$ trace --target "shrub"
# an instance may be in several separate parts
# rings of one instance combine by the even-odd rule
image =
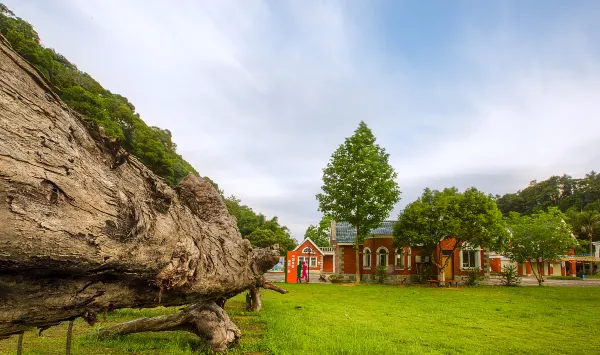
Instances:
[[[379,265],[376,268],[376,282],[380,284],[383,284],[389,276],[387,270],[387,266]]]
[[[478,267],[474,267],[476,268],[470,268],[466,271],[468,272],[467,276],[467,280],[465,282],[466,285],[472,286],[477,284],[481,281],[483,280],[483,276],[480,276],[479,273],[482,270]]]
[[[502,276],[502,284],[505,286],[517,286],[521,283],[521,279],[518,275],[518,269],[517,265],[511,264],[507,264],[502,267],[501,278]]]
[[[328,276],[331,283],[342,283],[343,281],[343,277],[340,275],[336,274]]]

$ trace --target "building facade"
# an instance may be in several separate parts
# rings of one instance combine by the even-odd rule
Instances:
[[[396,221],[384,221],[379,227],[372,230],[359,247],[359,259],[357,264],[355,245],[356,230],[348,223],[332,221],[330,236],[330,244],[334,253],[334,272],[347,279],[355,280],[356,268],[358,264],[363,281],[375,278],[378,266],[384,268],[391,279],[405,278],[414,281],[428,279],[437,279],[441,269],[435,264],[447,265],[444,270],[444,280],[453,280],[466,278],[471,270],[478,269],[481,276],[489,269],[489,256],[487,251],[480,247],[460,248],[454,249],[454,240],[443,241],[434,254],[435,260],[430,260],[430,256],[422,254],[420,246],[406,247],[394,247],[393,226]]]

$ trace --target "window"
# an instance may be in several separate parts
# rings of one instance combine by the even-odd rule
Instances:
[[[310,260],[310,267],[316,267],[317,265],[317,258],[315,257],[311,257]]]
[[[407,269],[410,270],[411,270],[411,259],[412,251],[410,247],[408,248],[407,263]]]
[[[366,268],[370,268],[371,266],[371,253],[370,249],[366,248],[365,247],[363,254],[363,267]]]
[[[304,261],[305,261],[305,257],[300,256],[299,258],[298,256],[298,260],[300,264]]]
[[[388,253],[387,249],[383,248],[380,248],[378,251],[378,265],[381,266],[387,266],[388,264]]]
[[[479,265],[477,265],[478,258],[477,257],[478,251],[472,250],[463,250],[462,253],[462,268],[474,268]]]
[[[302,252],[302,253],[307,254],[314,254],[314,251],[309,247],[307,247],[303,249]]]
[[[405,256],[404,249],[402,248],[398,248],[395,252],[395,268],[398,269],[404,269],[405,267],[405,261],[404,263]]]

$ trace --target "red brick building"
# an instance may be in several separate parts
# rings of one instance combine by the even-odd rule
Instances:
[[[363,280],[372,279],[376,273],[376,267],[380,265],[385,266],[391,278],[407,278],[415,281],[426,276],[428,270],[430,275],[437,279],[439,268],[426,256],[421,256],[421,249],[417,246],[412,247],[394,248],[393,243],[393,226],[396,221],[385,221],[377,228],[373,229],[365,240],[363,244],[359,245],[360,251],[359,267]],[[458,248],[452,252],[454,241],[450,240],[442,243],[441,248],[435,255],[441,255],[441,264],[450,259],[445,270],[445,280],[465,278],[470,269],[479,268],[481,276],[489,269],[488,252],[479,247],[467,248]],[[356,264],[356,252],[354,246],[354,242],[356,234],[355,230],[348,222],[337,222],[333,221],[330,234],[330,244],[334,253],[334,272],[352,280],[355,280]]]
[[[319,247],[309,238],[307,238],[296,247],[293,251],[298,257],[298,262],[306,261],[309,267],[309,271],[314,272],[318,271],[324,273],[334,273],[334,255],[333,248],[329,247]]]

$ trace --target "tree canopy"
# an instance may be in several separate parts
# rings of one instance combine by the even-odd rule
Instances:
[[[581,211],[600,211],[600,175],[592,171],[581,178],[574,178],[569,175],[553,176],[543,181],[532,180],[528,187],[515,193],[508,193],[502,196],[496,195],[496,201],[503,214],[508,217],[511,212],[516,212],[522,215],[528,215],[540,211],[545,211],[551,207],[556,207],[570,217],[568,221],[572,226],[578,237],[585,240],[589,240],[589,234],[581,232],[580,226],[573,224],[578,220],[572,217]],[[593,240],[600,240],[600,228],[595,228],[592,236]]]
[[[449,259],[441,265],[442,243],[447,240],[455,240],[452,251],[461,247],[474,247],[483,246],[496,250],[500,250],[507,237],[507,230],[501,214],[492,196],[484,194],[473,187],[468,189],[461,193],[454,187],[440,191],[426,188],[421,196],[415,201],[408,204],[400,214],[398,220],[394,226],[395,246],[412,246],[421,245],[425,253],[430,255],[432,259],[440,268],[440,274],[443,281],[444,269],[448,265]],[[436,250],[438,255],[434,257]]]
[[[17,16],[4,5],[0,3],[0,31],[10,43],[14,50],[33,65],[52,85],[53,89],[70,108],[82,115],[87,122],[104,128],[106,134],[116,139],[123,148],[135,156],[145,165],[169,184],[174,185],[191,172],[198,176],[197,171],[176,152],[176,145],[172,140],[171,131],[147,125],[135,111],[135,107],[124,97],[104,89],[96,80],[86,73],[81,71],[64,57],[53,49],[44,47],[41,43],[38,34],[30,24]]]
[[[323,216],[323,217],[319,223],[318,226],[310,225],[307,229],[304,236],[306,238],[310,238],[317,246],[322,247],[329,247],[329,237],[331,226],[331,217],[327,216]]]
[[[545,261],[557,259],[568,254],[569,250],[576,247],[576,240],[573,236],[570,226],[565,221],[565,215],[556,207],[551,207],[546,211],[537,211],[530,215],[520,215],[515,212],[511,212],[508,218],[508,222],[511,231],[510,242],[506,244],[503,254],[515,261],[520,263],[527,261],[536,263],[538,270],[531,268],[540,285],[544,282],[541,270]]]
[[[548,207],[556,207],[565,212],[570,209],[574,209],[578,211],[591,209],[598,210],[600,206],[600,175],[592,171],[580,179],[574,178],[569,175],[565,174],[561,176],[553,176],[543,181],[539,182],[535,180],[531,181],[528,187],[515,193],[508,193],[502,196],[496,196],[497,202],[500,209],[505,216],[508,216],[510,212],[516,212],[520,214],[528,215],[538,211],[543,211],[548,209]]]
[[[241,200],[234,196],[230,196],[224,199],[224,200],[230,214],[236,217],[238,228],[243,238],[248,239],[253,247],[267,247],[271,245],[277,244],[286,251],[292,250],[297,246],[297,242],[291,236],[288,227],[280,225],[276,216],[268,220],[263,214],[254,212],[250,207],[241,204]]]
[[[316,195],[319,205],[319,210],[337,221],[345,221],[351,224],[357,231],[355,243],[356,253],[356,283],[360,282],[360,270],[359,266],[360,244],[372,229],[380,225],[382,221],[386,219],[396,203],[400,200],[400,191],[396,180],[397,174],[389,163],[389,154],[376,143],[375,136],[362,120],[353,135],[345,140],[333,154],[327,166],[323,171],[323,179],[322,192]]]

